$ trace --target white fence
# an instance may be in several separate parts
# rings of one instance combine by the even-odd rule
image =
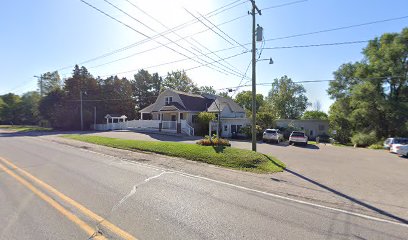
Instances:
[[[134,120],[126,122],[127,124],[127,128],[145,128],[143,129],[149,128],[153,128],[158,129],[159,127],[160,120]]]
[[[171,121],[149,120],[131,120],[131,121],[115,123],[101,124],[97,124],[92,126],[94,130],[101,131],[114,130],[137,129],[152,129],[159,130],[159,124],[162,123],[162,129],[165,130],[177,131],[177,121]],[[186,120],[181,120],[181,131],[186,134],[192,136],[194,135],[194,129],[188,124]]]

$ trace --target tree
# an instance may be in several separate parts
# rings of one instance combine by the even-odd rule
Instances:
[[[189,78],[185,72],[186,71],[173,71],[170,73],[168,73],[162,84],[162,90],[168,89],[172,89],[184,92],[193,93],[199,93],[199,89],[193,81]]]
[[[0,115],[2,120],[2,123],[7,124],[20,124],[20,114],[21,112],[19,108],[19,103],[20,105],[21,100],[20,96],[17,95],[12,93],[7,93],[9,94],[2,95],[1,98],[3,102],[3,106],[1,109]]]
[[[21,100],[19,104],[19,108],[20,114],[19,113],[20,121],[23,124],[28,124],[32,125],[37,124],[40,120],[39,108],[39,104],[41,99],[41,97],[39,93],[35,91],[31,91],[26,93],[22,95]]]
[[[319,120],[328,120],[328,116],[325,112],[314,110],[310,111],[305,111],[302,116],[302,119],[306,120],[310,119]]]
[[[200,124],[199,134],[206,134],[209,130],[209,123],[214,120],[216,119],[216,117],[214,113],[204,112],[200,112],[198,115],[198,120]]]
[[[156,99],[160,92],[161,82],[162,84],[162,79],[156,72],[152,75],[147,71],[142,69],[138,71],[138,73],[134,75],[134,80],[131,82],[133,91],[133,95],[135,99],[136,105],[136,111],[140,110],[154,103]]]
[[[346,124],[347,128],[347,135],[358,134],[356,133],[370,134],[374,133],[377,138],[383,138],[389,136],[394,136],[408,134],[407,126],[402,123],[408,122],[408,28],[404,28],[401,33],[384,34],[380,37],[370,41],[366,48],[363,49],[364,59],[358,62],[343,64],[338,70],[334,72],[335,81],[331,82],[328,91],[331,98],[336,100],[330,112],[330,118],[331,124],[334,129],[338,128],[343,129]],[[349,113],[347,116],[340,113],[345,110]]]
[[[61,81],[61,79],[57,71],[53,71],[55,72],[47,72],[41,75],[40,78],[39,80],[38,78],[38,86],[41,91],[42,88],[42,91],[43,95],[47,95],[50,92],[57,89],[60,89],[62,84]]]
[[[272,84],[272,88],[268,95],[267,102],[267,109],[275,114],[276,118],[287,119],[299,119],[308,106],[308,100],[305,94],[306,90],[302,85],[295,83],[289,78],[286,76],[284,76],[279,79],[275,79]]]
[[[252,91],[244,91],[239,93],[238,93],[235,98],[235,100],[239,105],[243,107],[247,110],[252,110]],[[264,98],[262,94],[256,94],[256,110],[257,112],[264,103]]]
[[[211,86],[203,86],[199,87],[199,90],[198,90],[200,94],[210,94],[214,95],[216,94],[216,90]]]
[[[273,127],[275,124],[274,125],[275,118],[274,114],[270,112],[260,112],[256,114],[258,115],[257,116],[256,121],[257,119],[257,124],[262,130]]]

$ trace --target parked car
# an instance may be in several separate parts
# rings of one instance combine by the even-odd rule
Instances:
[[[308,138],[304,132],[298,131],[293,131],[290,135],[289,140],[289,144],[295,144],[299,143],[305,145],[307,145],[308,142]]]
[[[277,129],[266,129],[263,134],[263,138],[262,136],[263,142],[271,142],[278,143],[284,140],[283,134]]]
[[[403,156],[408,157],[408,145],[401,145],[396,151],[397,154]]]
[[[389,151],[392,153],[397,153],[398,150],[402,147],[408,145],[405,143],[399,144],[399,143],[397,144],[392,144]]]
[[[390,150],[391,150],[391,146],[394,144],[408,144],[408,138],[387,138],[384,142],[384,148]]]

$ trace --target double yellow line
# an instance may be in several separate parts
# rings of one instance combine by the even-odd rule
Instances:
[[[19,176],[16,172],[20,173],[20,174],[43,188],[56,195],[58,198],[74,207],[87,216],[118,236],[124,239],[129,239],[136,240],[136,238],[130,234],[116,226],[107,220],[103,218],[69,197],[60,192],[51,186],[22,169],[17,166],[4,158],[0,157],[0,169],[15,179],[20,183],[26,187],[40,198],[46,202],[75,224],[80,227],[84,232],[90,236],[95,233],[95,229],[90,226],[78,217],[69,211],[56,201],[49,196],[45,194],[29,182],[23,178]],[[94,239],[102,240],[106,239],[105,237],[100,235],[95,235]]]

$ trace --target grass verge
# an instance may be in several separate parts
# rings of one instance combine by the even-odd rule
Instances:
[[[260,153],[236,148],[226,147],[202,146],[196,144],[192,144],[171,142],[157,142],[151,141],[129,140],[96,136],[90,136],[74,134],[72,135],[65,135],[62,137],[81,141],[115,148],[136,151],[143,151],[156,153],[171,156],[183,158],[195,161],[203,162],[224,167],[260,173],[265,173],[282,172],[286,165],[274,157]]]
[[[1,130],[2,129],[5,129],[17,132],[23,132],[40,131],[50,131],[54,130],[52,128],[48,128],[36,126],[30,125],[0,125]]]

